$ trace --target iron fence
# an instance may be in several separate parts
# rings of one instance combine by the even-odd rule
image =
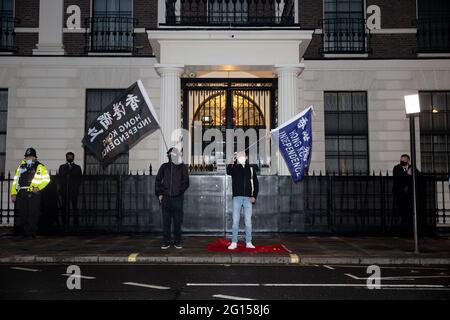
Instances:
[[[259,175],[260,191],[254,210],[253,228],[255,232],[281,233],[374,234],[397,234],[405,228],[410,229],[411,219],[406,219],[395,209],[392,191],[394,178],[387,175],[355,176],[320,175],[308,175],[302,182],[294,184],[290,177]],[[53,174],[50,185],[44,190],[42,197],[42,215],[40,221],[40,229],[44,232],[156,232],[162,231],[160,205],[154,193],[155,176],[142,173],[126,175],[86,175],[81,178],[74,205],[66,190],[74,190],[63,183],[59,176]],[[190,178],[190,187],[184,196],[184,232],[221,234],[231,231],[232,220],[232,202],[231,179],[225,175],[213,174],[192,174]],[[436,227],[450,227],[450,202],[448,180],[434,176],[421,176],[419,182],[419,230],[422,234],[435,232]],[[10,174],[1,177],[0,226],[14,226],[14,207],[8,195],[12,180]]]
[[[14,28],[18,21],[15,17],[6,15],[0,14],[0,51],[14,51],[17,49],[15,45],[15,36],[16,34]]]
[[[322,38],[323,44],[321,49],[320,47],[320,53],[328,54],[341,53],[355,54],[356,53],[371,53],[370,38],[370,31],[366,27],[366,23],[365,19],[351,18],[331,18],[318,21],[322,29]]]
[[[166,3],[166,24],[173,26],[244,26],[248,27],[255,26],[295,26],[295,6],[293,0],[168,0]]]
[[[121,52],[128,53],[134,51],[134,37],[135,39],[134,27],[138,24],[138,20],[134,18],[122,16],[99,16],[86,19],[86,24],[88,27],[86,30],[86,52]]]
[[[432,18],[421,18],[416,21],[415,22],[417,29],[417,51],[420,53],[450,53],[450,17],[434,17]]]

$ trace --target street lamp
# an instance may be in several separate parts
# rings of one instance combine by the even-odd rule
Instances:
[[[414,253],[419,254],[419,249],[417,223],[417,204],[416,181],[416,153],[415,130],[415,119],[420,113],[420,106],[419,97],[418,93],[413,95],[408,95],[404,97],[405,101],[406,116],[410,118],[410,137],[411,159],[412,172],[413,186],[413,218],[414,236],[414,240],[415,246]]]

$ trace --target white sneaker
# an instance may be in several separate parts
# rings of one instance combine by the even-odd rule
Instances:
[[[229,250],[233,250],[237,248],[237,243],[236,242],[232,242],[228,247]]]
[[[255,246],[250,242],[248,243],[246,243],[246,248],[251,249],[255,249]]]

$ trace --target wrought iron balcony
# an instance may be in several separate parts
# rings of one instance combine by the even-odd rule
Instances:
[[[296,9],[294,0],[165,0],[165,25],[172,26],[240,26],[244,27],[259,26],[296,26],[296,20],[295,15]]]
[[[14,27],[18,20],[14,17],[12,16],[6,16],[0,15],[0,51],[14,51],[16,50],[15,43],[15,34]]]
[[[432,18],[421,18],[416,21],[417,31],[417,51],[420,53],[450,53],[450,17],[436,17]]]
[[[320,50],[321,53],[327,54],[331,53],[342,54],[368,53],[371,51],[370,46],[370,33],[366,26],[365,19],[349,18],[336,18],[334,19],[326,19],[319,21],[322,28],[323,47]]]
[[[86,19],[86,25],[88,26],[86,34],[86,52],[117,52],[130,53],[134,51],[134,36],[135,38],[134,27],[138,24],[138,20],[130,17],[116,16],[99,16]]]

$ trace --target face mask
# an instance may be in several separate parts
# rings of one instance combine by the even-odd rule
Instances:
[[[170,154],[172,162],[177,165],[182,163],[182,159],[181,156],[174,154]]]
[[[407,166],[408,164],[408,163],[404,161],[400,161],[400,165],[403,166]]]
[[[244,165],[246,161],[246,157],[238,157],[237,159],[240,164]]]
[[[35,161],[31,159],[27,159],[26,162],[27,165],[32,165],[34,162]]]
[[[66,159],[68,163],[73,163],[74,159],[70,158],[68,158]]]

